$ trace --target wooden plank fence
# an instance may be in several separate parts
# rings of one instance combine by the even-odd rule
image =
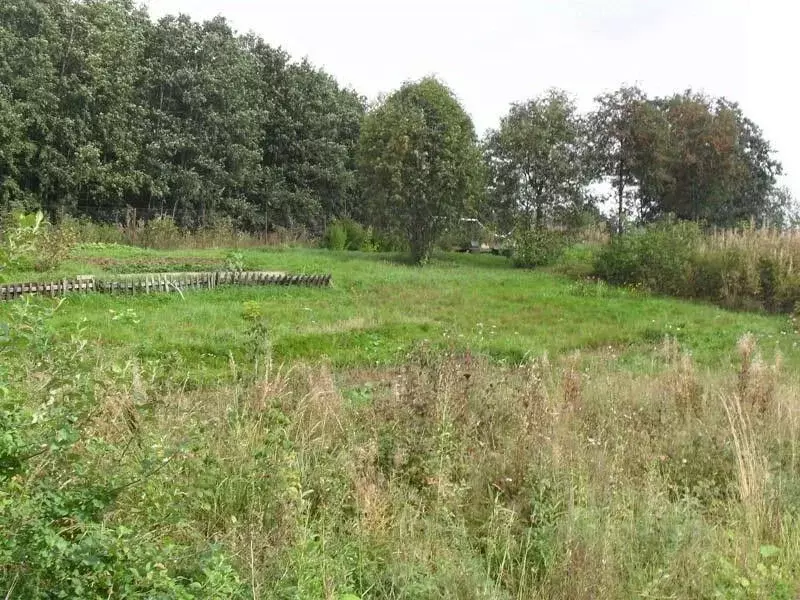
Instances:
[[[295,285],[317,287],[329,286],[331,282],[331,275],[298,275],[276,272],[236,271],[220,271],[216,272],[199,272],[165,273],[122,275],[113,280],[96,278],[89,276],[81,276],[73,280],[64,279],[47,283],[30,283],[0,284],[0,300],[9,300],[30,294],[60,296],[71,293],[113,293],[129,294],[169,292],[181,292],[192,289],[213,289],[219,286],[234,285],[260,286],[269,285]]]

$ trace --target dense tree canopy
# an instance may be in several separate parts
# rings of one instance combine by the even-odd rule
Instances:
[[[761,130],[732,101],[689,92],[651,99],[641,89],[626,87],[597,97],[594,110],[582,115],[569,95],[557,89],[516,105],[484,139],[483,150],[489,183],[479,191],[482,167],[472,165],[473,125],[449,93],[432,79],[405,86],[365,116],[366,100],[305,60],[298,62],[258,37],[237,35],[222,17],[200,24],[183,15],[153,22],[134,0],[18,0],[0,3],[0,211],[42,209],[52,217],[68,214],[115,221],[170,215],[182,226],[201,227],[222,218],[241,228],[264,232],[279,227],[301,227],[320,233],[331,219],[348,216],[392,230],[414,231],[421,255],[450,217],[476,209],[474,198],[482,198],[479,217],[504,230],[523,218],[530,224],[546,225],[569,207],[585,206],[589,184],[604,183],[611,192],[619,230],[626,221],[648,222],[668,215],[725,226],[747,219],[786,224],[791,196],[776,187],[782,169]],[[412,217],[430,227],[410,227]]]
[[[379,227],[395,230],[408,237],[414,260],[421,263],[427,259],[439,236],[460,217],[471,215],[483,186],[480,154],[472,121],[449,90],[436,79],[426,78],[419,82],[406,84],[371,111],[363,122],[359,152],[362,180],[372,221]]]
[[[546,213],[552,214],[555,209],[575,201],[580,196],[588,181],[588,171],[584,162],[584,126],[573,100],[564,91],[552,90],[545,95],[521,104],[513,104],[509,114],[502,119],[499,130],[489,132],[484,145],[491,181],[491,192],[497,206],[497,212],[508,218],[509,213],[519,212],[529,224],[543,225]]]
[[[222,17],[200,24],[185,16],[164,18],[154,24],[131,0],[21,0],[0,6],[0,209],[42,207],[54,216],[67,213],[114,220],[134,207],[145,218],[161,214],[172,215],[184,226],[202,226],[223,215],[244,227],[261,229],[280,225],[319,228],[324,219],[346,213],[358,202],[354,160],[364,102],[356,93],[341,88],[330,76],[307,63],[293,63],[287,54],[256,38],[236,35]]]

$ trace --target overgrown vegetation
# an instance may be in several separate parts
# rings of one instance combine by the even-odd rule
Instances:
[[[61,265],[70,255],[78,239],[76,230],[68,226],[54,227],[46,220],[44,214],[40,211],[34,214],[13,213],[6,216],[5,223],[0,223],[0,280],[3,276],[3,271],[14,270],[22,271],[33,270],[40,272],[52,271]]]
[[[373,104],[305,61],[298,62],[256,36],[236,34],[222,16],[199,24],[186,16],[166,16],[155,23],[129,0],[24,0],[0,6],[0,138],[0,213],[42,211],[53,224],[70,217],[80,219],[81,241],[114,242],[160,248],[241,246],[256,238],[323,237],[327,226],[341,247],[337,222],[355,233],[355,222],[372,227],[376,247],[410,248],[415,260],[425,259],[461,219],[478,219],[491,230],[505,234],[513,229],[575,228],[576,221],[614,219],[618,230],[669,216],[728,227],[747,219],[784,228],[796,223],[797,209],[789,191],[776,185],[782,168],[761,130],[730,99],[709,97],[690,91],[656,98],[628,86],[597,97],[593,109],[582,113],[570,93],[555,89],[514,105],[478,147],[472,121],[453,92],[433,77],[406,83]],[[362,249],[355,237],[344,246]],[[87,218],[107,225],[89,227]]]
[[[240,325],[250,341],[240,360],[230,360],[226,379],[213,389],[186,391],[171,364],[134,358],[120,363],[97,353],[86,329],[52,329],[53,302],[14,302],[3,352],[2,434],[0,449],[0,531],[0,589],[11,598],[94,598],[117,594],[130,598],[565,598],[656,596],[791,599],[798,593],[798,470],[796,451],[800,421],[796,376],[761,358],[752,336],[741,339],[735,365],[714,374],[704,371],[671,337],[651,348],[655,371],[641,375],[615,367],[613,355],[532,355],[518,365],[501,366],[471,352],[444,352],[418,343],[395,369],[331,371],[325,363],[277,365],[271,360],[270,323],[258,303],[243,304]]]
[[[767,139],[734,102],[689,92],[656,98],[630,87],[600,96],[587,114],[560,89],[515,105],[480,146],[471,119],[453,92],[434,77],[406,83],[373,105],[323,72],[252,35],[240,36],[221,17],[202,23],[171,15],[155,23],[129,0],[19,0],[0,4],[0,278],[45,281],[84,274],[225,269],[332,273],[332,288],[220,288],[183,294],[71,295],[62,300],[28,298],[0,303],[0,597],[15,599],[467,599],[712,598],[791,600],[800,594],[800,358],[798,332],[800,246],[795,201],[775,180],[782,170]],[[616,235],[609,240],[609,218],[591,184],[611,184]],[[442,253],[435,248],[476,250],[474,241],[511,257]],[[697,305],[654,294],[709,301]]]
[[[197,532],[181,535],[180,524],[147,518],[152,504],[146,501],[130,514],[118,505],[134,488],[139,495],[150,479],[187,450],[177,439],[161,444],[142,436],[148,428],[149,394],[164,392],[147,388],[147,376],[136,361],[109,364],[93,351],[80,322],[65,338],[57,338],[49,321],[58,304],[26,301],[14,302],[0,352],[0,527],[0,587],[7,598],[100,598],[114,594],[129,598],[244,598],[244,587],[229,555]],[[120,420],[112,425],[106,419],[112,415]]]
[[[716,302],[729,308],[762,309],[770,311],[794,313],[800,300],[800,277],[796,266],[800,257],[798,239],[794,232],[746,227],[736,230],[725,230],[704,235],[697,225],[689,223],[674,224],[667,222],[618,237],[598,253],[596,264],[596,274],[614,284],[641,286],[653,292]]]

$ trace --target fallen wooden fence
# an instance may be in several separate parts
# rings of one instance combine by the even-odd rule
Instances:
[[[295,275],[277,272],[231,271],[222,272],[172,273],[121,275],[113,280],[83,276],[73,280],[64,279],[60,281],[31,283],[0,284],[0,300],[10,300],[29,294],[60,296],[70,293],[88,293],[93,292],[130,294],[168,292],[181,292],[188,289],[213,289],[219,286],[236,285],[262,286],[267,285],[295,285],[317,287],[330,286],[331,275]]]

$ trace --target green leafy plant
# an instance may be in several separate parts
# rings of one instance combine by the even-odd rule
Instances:
[[[557,261],[567,247],[567,240],[563,233],[543,229],[519,229],[515,234],[515,243],[512,255],[513,264],[518,267],[529,268],[550,265]]]
[[[246,264],[244,254],[239,251],[232,251],[226,256],[225,265],[225,269],[229,271],[240,272],[246,270]]]
[[[348,241],[347,231],[344,225],[340,221],[335,221],[330,224],[325,233],[324,244],[329,250],[341,251],[347,249]]]

